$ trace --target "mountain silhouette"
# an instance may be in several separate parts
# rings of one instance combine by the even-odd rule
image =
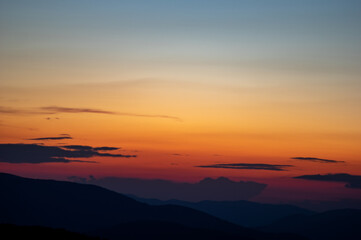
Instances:
[[[284,218],[267,226],[259,228],[264,231],[273,232],[286,232],[299,234],[307,237],[311,239],[323,239],[334,240],[338,239],[349,240],[359,240],[361,236],[361,210],[357,209],[342,209],[338,210],[334,210],[308,216],[302,215],[295,215]]]
[[[176,199],[186,201],[193,201],[212,200],[216,201],[237,200],[246,200],[259,194],[266,188],[267,184],[249,181],[233,181],[224,177],[220,177],[216,179],[209,178],[205,178],[200,181],[195,183],[175,182],[167,180],[155,179],[124,178],[114,177],[107,177],[97,179],[93,177],[89,179],[81,178],[74,176],[72,176],[68,179],[80,183],[86,183],[100,186],[119,193],[135,195],[144,198],[154,198],[164,200]]]
[[[135,230],[139,224],[139,231],[147,231],[150,222],[161,228],[160,221],[176,226],[181,225],[187,228],[215,231],[224,234],[224,240],[228,235],[240,237],[242,239],[304,239],[295,235],[265,233],[243,227],[224,221],[205,213],[185,207],[172,205],[154,206],[142,203],[123,195],[94,185],[82,184],[50,180],[41,180],[24,178],[8,174],[0,174],[0,190],[1,194],[0,203],[0,223],[7,223],[21,225],[33,225],[57,228],[63,228],[67,230],[84,233],[97,231],[110,233],[113,228],[113,235],[119,235],[123,229],[130,229],[125,224],[131,224]],[[148,222],[147,226],[136,223],[140,222]]]
[[[308,209],[312,211],[319,212],[323,212],[340,209],[345,209],[349,208],[354,209],[360,209],[361,211],[361,199],[353,198],[343,198],[345,199],[329,200],[328,201],[322,200],[301,200],[292,202],[291,204],[302,208]]]
[[[250,227],[255,227],[267,225],[284,217],[299,214],[310,215],[315,213],[315,212],[294,206],[285,204],[266,204],[242,200],[238,201],[210,201],[190,202],[175,200],[162,201],[155,199],[145,199],[132,196],[136,200],[153,205],[161,205],[170,204],[184,206],[198,210],[239,225]]]
[[[63,229],[55,229],[47,227],[37,226],[20,226],[9,224],[0,224],[0,230],[1,236],[5,239],[25,239],[48,240],[65,240],[63,239],[70,240],[99,240],[99,238],[93,237],[78,233],[70,232]]]
[[[173,240],[196,239],[218,240],[221,239],[233,240],[248,239],[255,239],[250,237],[241,237],[235,234],[231,234],[215,230],[208,229],[194,228],[187,227],[183,225],[174,223],[159,221],[137,221],[135,222],[126,223],[107,228],[92,232],[92,235],[96,236],[100,236],[107,239],[142,239],[167,240],[171,239]]]

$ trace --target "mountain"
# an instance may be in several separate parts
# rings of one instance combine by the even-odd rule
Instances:
[[[274,204],[265,204],[248,201],[209,201],[191,202],[175,200],[162,201],[155,199],[144,199],[133,196],[133,198],[139,201],[153,205],[161,205],[170,204],[188,207],[201,211],[202,211],[217,217],[239,225],[250,227],[255,227],[267,225],[284,217],[297,214],[309,215],[315,213],[305,209],[290,205]]]
[[[176,182],[167,180],[155,179],[124,178],[114,177],[107,177],[97,179],[93,177],[89,179],[80,178],[72,175],[68,180],[96,185],[102,187],[124,194],[135,195],[144,198],[154,198],[164,200],[176,199],[186,201],[193,201],[212,200],[216,201],[237,200],[246,200],[259,194],[266,188],[267,184],[249,181],[233,181],[224,177],[220,177],[216,179],[206,178],[196,183]]]
[[[149,231],[146,225],[136,224],[140,222],[156,223],[159,228],[159,222],[181,226],[185,228],[198,229],[218,232],[224,235],[223,239],[227,239],[228,235],[240,237],[242,239],[303,239],[296,236],[292,236],[266,233],[246,228],[224,221],[205,213],[185,207],[172,205],[154,206],[142,203],[123,195],[97,186],[67,182],[48,180],[41,180],[24,178],[8,174],[0,174],[0,191],[1,195],[0,202],[0,223],[7,223],[21,225],[35,225],[56,228],[63,228],[67,230],[84,233],[98,230],[98,233],[113,232],[121,233],[122,229],[130,229],[125,224],[131,224],[138,231]]]
[[[126,223],[107,228],[92,232],[92,235],[97,236],[101,236],[107,239],[115,240],[118,239],[138,239],[142,240],[144,239],[167,240],[171,239],[173,240],[196,239],[218,240],[221,239],[233,240],[250,239],[254,238],[248,238],[240,237],[234,234],[225,233],[220,231],[208,229],[194,228],[186,227],[186,226],[174,223],[158,221],[137,221],[135,222]]]
[[[303,208],[310,209],[308,210],[319,212],[323,212],[332,210],[343,209],[351,208],[354,209],[360,209],[361,211],[361,199],[339,199],[337,200],[322,201],[316,200],[311,200],[295,201],[291,203],[290,204]]]
[[[175,240],[182,240],[186,238],[196,239],[219,240],[217,239],[240,240],[240,236],[233,235],[218,231],[205,229],[199,229],[187,227],[183,225],[173,223],[157,221],[137,221],[126,223],[103,229],[92,231],[87,235],[68,231],[63,229],[58,229],[41,226],[21,226],[10,224],[0,224],[0,230],[1,236],[5,236],[9,239],[29,239],[46,240],[50,239],[55,240],[65,240],[63,239],[72,240],[97,240],[101,239],[114,240],[120,239],[133,240],[153,239],[160,240],[166,240],[170,239]]]
[[[300,215],[289,216],[267,226],[259,228],[261,230],[271,232],[286,232],[299,234],[307,237],[311,239],[323,239],[334,240],[338,239],[349,240],[359,240],[361,235],[361,210],[357,209],[342,209],[340,210],[334,210],[308,216]]]
[[[0,224],[0,230],[1,236],[6,237],[2,239],[27,239],[46,240],[50,239],[55,240],[65,240],[63,239],[72,240],[98,240],[99,238],[92,237],[85,235],[77,233],[67,231],[63,229],[55,229],[47,227],[37,226],[20,226],[8,224]]]

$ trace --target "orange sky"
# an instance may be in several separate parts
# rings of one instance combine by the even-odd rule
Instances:
[[[361,173],[361,102],[359,28],[352,19],[360,17],[351,4],[335,8],[317,3],[317,7],[306,5],[285,5],[281,8],[260,7],[269,14],[261,15],[252,3],[241,3],[205,6],[194,2],[191,9],[181,4],[176,9],[167,4],[143,7],[130,3],[113,6],[89,6],[84,8],[77,3],[56,6],[38,2],[31,5],[7,3],[0,7],[0,143],[41,143],[27,138],[54,137],[68,133],[73,139],[41,142],[47,145],[81,145],[122,147],[121,153],[137,154],[137,158],[96,158],[97,164],[85,163],[0,164],[1,171],[59,178],[75,175],[115,176],[170,179],[178,181],[197,181],[205,177],[226,176],[235,179],[276,179],[308,174],[342,173],[357,174]],[[194,167],[220,163],[250,163],[294,165],[282,171],[221,169]],[[344,161],[344,163],[325,163],[290,159],[293,157],[309,157]],[[342,21],[333,17],[336,10]],[[66,112],[58,107],[74,110]],[[255,24],[250,27],[247,22]]]

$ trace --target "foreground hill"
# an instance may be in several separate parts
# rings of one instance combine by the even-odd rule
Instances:
[[[7,174],[0,174],[0,190],[1,194],[0,203],[0,223],[8,223],[20,225],[34,225],[65,229],[78,232],[96,232],[101,235],[116,236],[126,229],[131,229],[123,224],[132,224],[133,229],[138,229],[138,234],[142,231],[149,231],[148,226],[152,221],[159,229],[163,229],[159,223],[177,226],[184,226],[184,228],[199,229],[211,231],[215,231],[219,234],[224,235],[224,239],[232,239],[237,236],[243,239],[303,239],[293,236],[264,233],[232,224],[202,212],[188,208],[174,205],[154,206],[139,202],[121,194],[107,190],[98,186],[58,181],[29,179]],[[147,222],[147,224],[136,224],[140,222]]]
[[[0,228],[1,236],[5,239],[25,239],[48,240],[65,240],[63,239],[70,240],[98,240],[99,238],[92,237],[85,235],[77,233],[67,231],[63,229],[55,229],[47,227],[37,226],[20,226],[9,224],[0,224]]]
[[[195,228],[187,227],[183,225],[175,223],[158,221],[135,221],[137,222],[132,222],[120,224],[115,226],[91,232],[91,235],[101,237],[112,240],[122,239],[137,239],[142,240],[146,239],[163,240],[169,240],[200,239],[215,240],[224,239],[231,240],[254,239],[254,238],[245,237],[241,237],[236,234],[232,234],[220,231],[209,229],[199,228]]]
[[[258,228],[262,230],[272,232],[286,232],[299,234],[307,237],[311,239],[323,239],[334,240],[338,239],[349,240],[359,240],[361,236],[361,210],[355,209],[342,209],[340,210],[335,210],[307,216],[303,215],[296,215],[284,218],[274,223],[264,227]]]

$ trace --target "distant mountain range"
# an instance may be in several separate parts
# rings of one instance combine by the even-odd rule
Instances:
[[[290,205],[274,204],[264,204],[247,201],[212,201],[190,202],[175,200],[163,201],[155,199],[144,199],[131,196],[139,201],[154,205],[160,205],[171,204],[184,206],[199,210],[236,224],[255,228],[259,230],[276,233],[292,233],[305,236],[310,239],[323,239],[334,240],[338,239],[359,240],[361,235],[361,210],[355,209],[341,209],[318,213]]]
[[[113,191],[130,196],[137,196],[139,200],[154,204],[154,202],[147,202],[151,199],[156,199],[171,203],[175,199],[185,202],[189,202],[212,201],[212,206],[218,209],[221,206],[214,206],[214,202],[225,202],[225,209],[229,205],[246,211],[250,210],[250,214],[259,214],[251,209],[258,210],[259,206],[268,213],[271,214],[269,220],[275,220],[281,217],[287,216],[288,213],[295,214],[308,214],[301,211],[306,209],[310,212],[321,212],[339,209],[351,208],[356,209],[361,209],[361,198],[329,200],[298,200],[290,201],[286,204],[280,199],[284,203],[279,203],[259,205],[255,202],[243,202],[262,194],[262,192],[267,186],[266,184],[250,181],[233,181],[224,177],[214,178],[205,178],[198,182],[194,183],[175,182],[167,180],[112,177],[96,178],[90,175],[88,178],[75,176],[71,176],[67,178],[73,182],[90,184],[106,188]],[[231,221],[250,226],[254,226],[258,225],[257,217],[253,221],[252,216],[244,216],[251,222],[241,221],[238,216]],[[188,206],[197,209],[208,212],[207,208],[201,209],[196,206],[178,202],[175,204]],[[265,221],[260,223],[269,223],[267,215]],[[154,205],[161,205],[165,203],[158,203]],[[228,210],[222,209],[222,212]],[[231,215],[234,214],[232,209]],[[238,203],[230,203],[232,202],[240,202]],[[214,215],[212,210],[210,213]]]
[[[183,183],[166,180],[156,179],[123,178],[115,177],[107,177],[97,179],[93,177],[89,179],[73,176],[68,179],[80,183],[86,183],[100,186],[119,193],[135,195],[144,198],[152,198],[164,200],[176,199],[186,201],[193,201],[212,200],[216,201],[233,200],[246,200],[259,194],[268,186],[266,184],[249,181],[233,181],[224,177],[220,177],[216,179],[207,178],[195,183]]]
[[[106,237],[110,239],[144,239],[144,235],[148,239],[170,239],[180,234],[181,238],[196,239],[202,238],[209,239],[250,239],[257,240],[306,239],[293,234],[281,234],[267,233],[239,226],[194,209],[175,205],[151,206],[123,195],[94,185],[48,180],[41,180],[24,178],[8,174],[0,173],[0,223],[23,225],[41,226],[55,228],[62,228],[70,231],[90,234],[92,236]]]
[[[360,209],[361,211],[361,199],[355,199],[343,199],[324,201],[326,200],[320,201],[314,200],[310,200],[296,201],[289,204],[295,205],[302,208],[308,209],[312,211],[322,212],[340,209],[345,209],[349,208],[356,209]]]
[[[262,226],[273,223],[275,221],[285,217],[297,214],[310,215],[315,213],[315,212],[294,206],[283,204],[265,204],[242,200],[238,201],[210,201],[190,202],[175,200],[162,201],[155,199],[146,199],[130,196],[139,201],[153,205],[163,205],[170,204],[188,207],[211,214],[212,215],[236,224],[249,227],[255,227]]]
[[[246,201],[203,201],[196,203],[175,200],[165,201],[150,199],[141,199],[135,200],[129,197],[94,185],[48,180],[41,180],[24,178],[8,174],[0,173],[0,233],[5,234],[10,234],[13,239],[26,238],[47,239],[93,239],[98,237],[102,239],[155,239],[159,240],[174,239],[204,239],[211,240],[215,239],[264,240],[295,240],[299,239],[358,240],[361,235],[361,210],[351,209],[344,209],[318,213],[288,205],[281,205],[263,204]],[[237,224],[252,226],[255,228],[243,227]]]

